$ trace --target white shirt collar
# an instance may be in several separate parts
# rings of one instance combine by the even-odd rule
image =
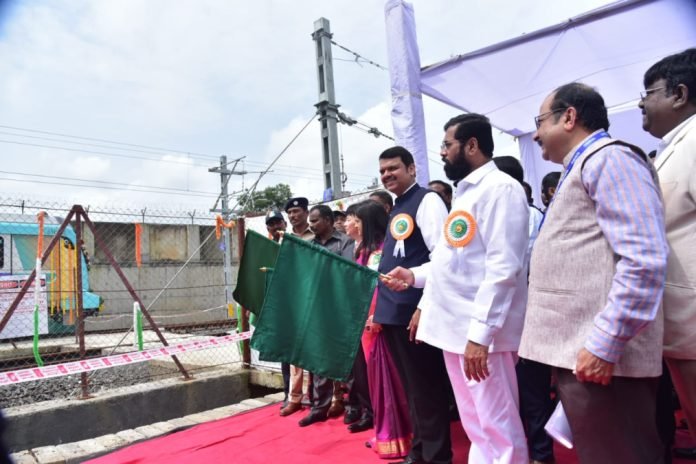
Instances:
[[[663,137],[658,145],[656,153],[656,160],[665,149],[677,136],[688,124],[696,118],[696,114],[695,114],[685,120],[680,124],[674,128]]]
[[[498,169],[492,159],[486,163],[473,171],[457,183],[457,192],[459,193],[463,191],[469,185],[473,185],[477,184],[489,173]]]

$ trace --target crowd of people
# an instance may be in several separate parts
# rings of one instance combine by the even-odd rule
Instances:
[[[544,159],[560,164],[559,171],[544,176],[541,185],[542,210],[534,206],[521,164],[513,157],[495,157],[491,124],[483,114],[462,114],[445,123],[441,152],[446,177],[455,184],[435,180],[426,188],[417,184],[414,156],[401,146],[391,147],[379,155],[379,170],[384,189],[343,211],[331,211],[325,204],[309,208],[306,198],[291,198],[285,206],[291,233],[382,273],[349,382],[341,383],[310,374],[309,391],[303,394],[303,371],[296,366],[283,366],[287,398],[279,414],[286,417],[303,409],[303,397],[311,411],[298,422],[301,427],[342,415],[350,433],[374,428],[374,438],[365,444],[385,458],[403,458],[403,463],[452,463],[450,424],[453,402],[470,442],[469,463],[553,463],[553,442],[543,429],[558,399],[562,404],[581,463],[671,463],[674,425],[670,378],[693,437],[696,429],[696,193],[696,48],[663,58],[646,71],[639,105],[643,113],[643,129],[660,140],[659,150],[649,155],[630,143],[611,138],[606,103],[595,88],[576,82],[557,87],[541,103],[534,136]],[[279,241],[287,225],[280,211],[270,211],[265,219],[270,236]],[[680,457],[696,459],[695,449],[673,450]]]

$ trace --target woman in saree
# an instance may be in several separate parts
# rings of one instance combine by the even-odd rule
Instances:
[[[410,422],[406,397],[396,368],[381,332],[381,325],[372,321],[377,297],[377,289],[375,291],[362,340],[363,348],[366,358],[370,398],[373,410],[375,435],[366,445],[370,447],[383,459],[392,459],[407,456],[411,445],[412,430]],[[358,204],[354,210],[355,215],[347,219],[347,227],[360,229],[359,240],[356,240],[355,254],[357,262],[374,270],[378,267],[382,254],[382,248],[388,225],[388,217],[383,207],[374,201],[369,200]]]

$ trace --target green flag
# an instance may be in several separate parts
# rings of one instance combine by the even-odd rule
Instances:
[[[263,305],[267,275],[259,269],[265,267],[273,267],[279,250],[279,244],[249,229],[246,234],[242,258],[240,263],[236,287],[232,295],[236,301],[252,313],[258,315]]]
[[[287,233],[283,239],[269,284],[262,311],[257,322],[251,342],[253,348],[264,354],[264,359],[289,363],[303,368],[322,376],[337,380],[346,380],[350,373],[358,348],[377,280],[378,273]]]

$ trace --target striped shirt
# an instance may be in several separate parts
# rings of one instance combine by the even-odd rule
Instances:
[[[622,356],[626,343],[635,336],[656,318],[661,302],[665,279],[668,250],[665,232],[663,207],[657,184],[645,162],[636,154],[621,146],[611,144],[587,159],[582,172],[582,182],[588,194],[595,203],[598,223],[617,259],[616,268],[606,306],[594,317],[594,327],[585,343],[585,348],[595,355],[609,362],[616,363]]]

